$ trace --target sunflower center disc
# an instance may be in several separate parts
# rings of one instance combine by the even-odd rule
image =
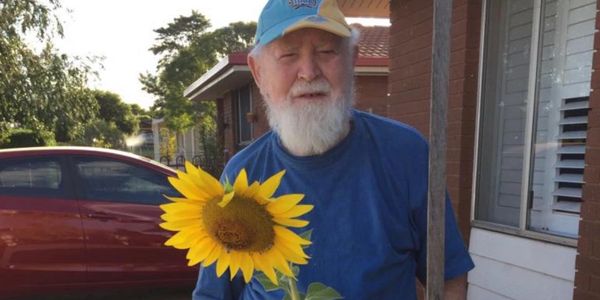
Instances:
[[[203,216],[204,224],[209,234],[216,240],[229,250],[262,252],[271,248],[274,243],[274,234],[272,218],[264,206],[257,203],[252,199],[247,199],[238,197],[234,197],[234,199],[223,208],[217,205],[220,199],[211,200],[207,203],[203,210]]]

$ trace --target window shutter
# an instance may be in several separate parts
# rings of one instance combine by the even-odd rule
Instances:
[[[576,97],[562,100],[560,121],[558,125],[559,129],[558,145],[555,182],[555,189],[553,193],[555,200],[553,204],[553,211],[574,214],[579,214],[582,198],[583,173],[585,164],[584,160],[588,117],[589,97]]]

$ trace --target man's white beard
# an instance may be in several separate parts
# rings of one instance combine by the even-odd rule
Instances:
[[[336,145],[348,134],[350,126],[351,108],[354,101],[353,86],[353,78],[349,78],[348,86],[344,89],[344,93],[336,95],[332,93],[330,86],[327,81],[323,79],[309,83],[302,81],[297,81],[290,90],[289,94],[283,101],[270,99],[269,95],[263,95],[267,108],[267,114],[270,126],[279,136],[284,147],[291,153],[298,156],[305,156],[322,154]],[[330,99],[313,101],[307,100],[294,101],[292,96],[305,93],[328,93]]]

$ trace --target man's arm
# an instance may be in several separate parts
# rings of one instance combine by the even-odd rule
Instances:
[[[466,275],[462,275],[455,278],[449,280],[445,282],[444,287],[444,300],[466,300],[466,293],[467,279]]]

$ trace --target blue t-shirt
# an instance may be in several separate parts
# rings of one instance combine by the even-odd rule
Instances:
[[[298,232],[313,228],[310,246],[304,250],[310,257],[309,264],[300,266],[298,288],[303,292],[311,282],[320,282],[337,290],[346,299],[416,299],[415,276],[423,283],[426,277],[426,258],[428,147],[423,137],[412,128],[401,123],[354,110],[351,131],[338,145],[321,155],[306,157],[294,157],[284,149],[275,133],[269,132],[232,158],[223,173],[232,181],[243,167],[247,170],[249,181],[263,181],[282,169],[287,170],[275,195],[290,193],[304,193],[305,197],[301,204],[313,204],[315,209],[300,218],[311,222]],[[282,293],[266,293],[256,279],[245,285],[240,275],[230,282],[228,273],[217,279],[214,265],[201,270],[193,299],[282,299]],[[466,272],[474,267],[456,225],[452,209],[447,198],[446,217],[445,279],[450,279]]]

